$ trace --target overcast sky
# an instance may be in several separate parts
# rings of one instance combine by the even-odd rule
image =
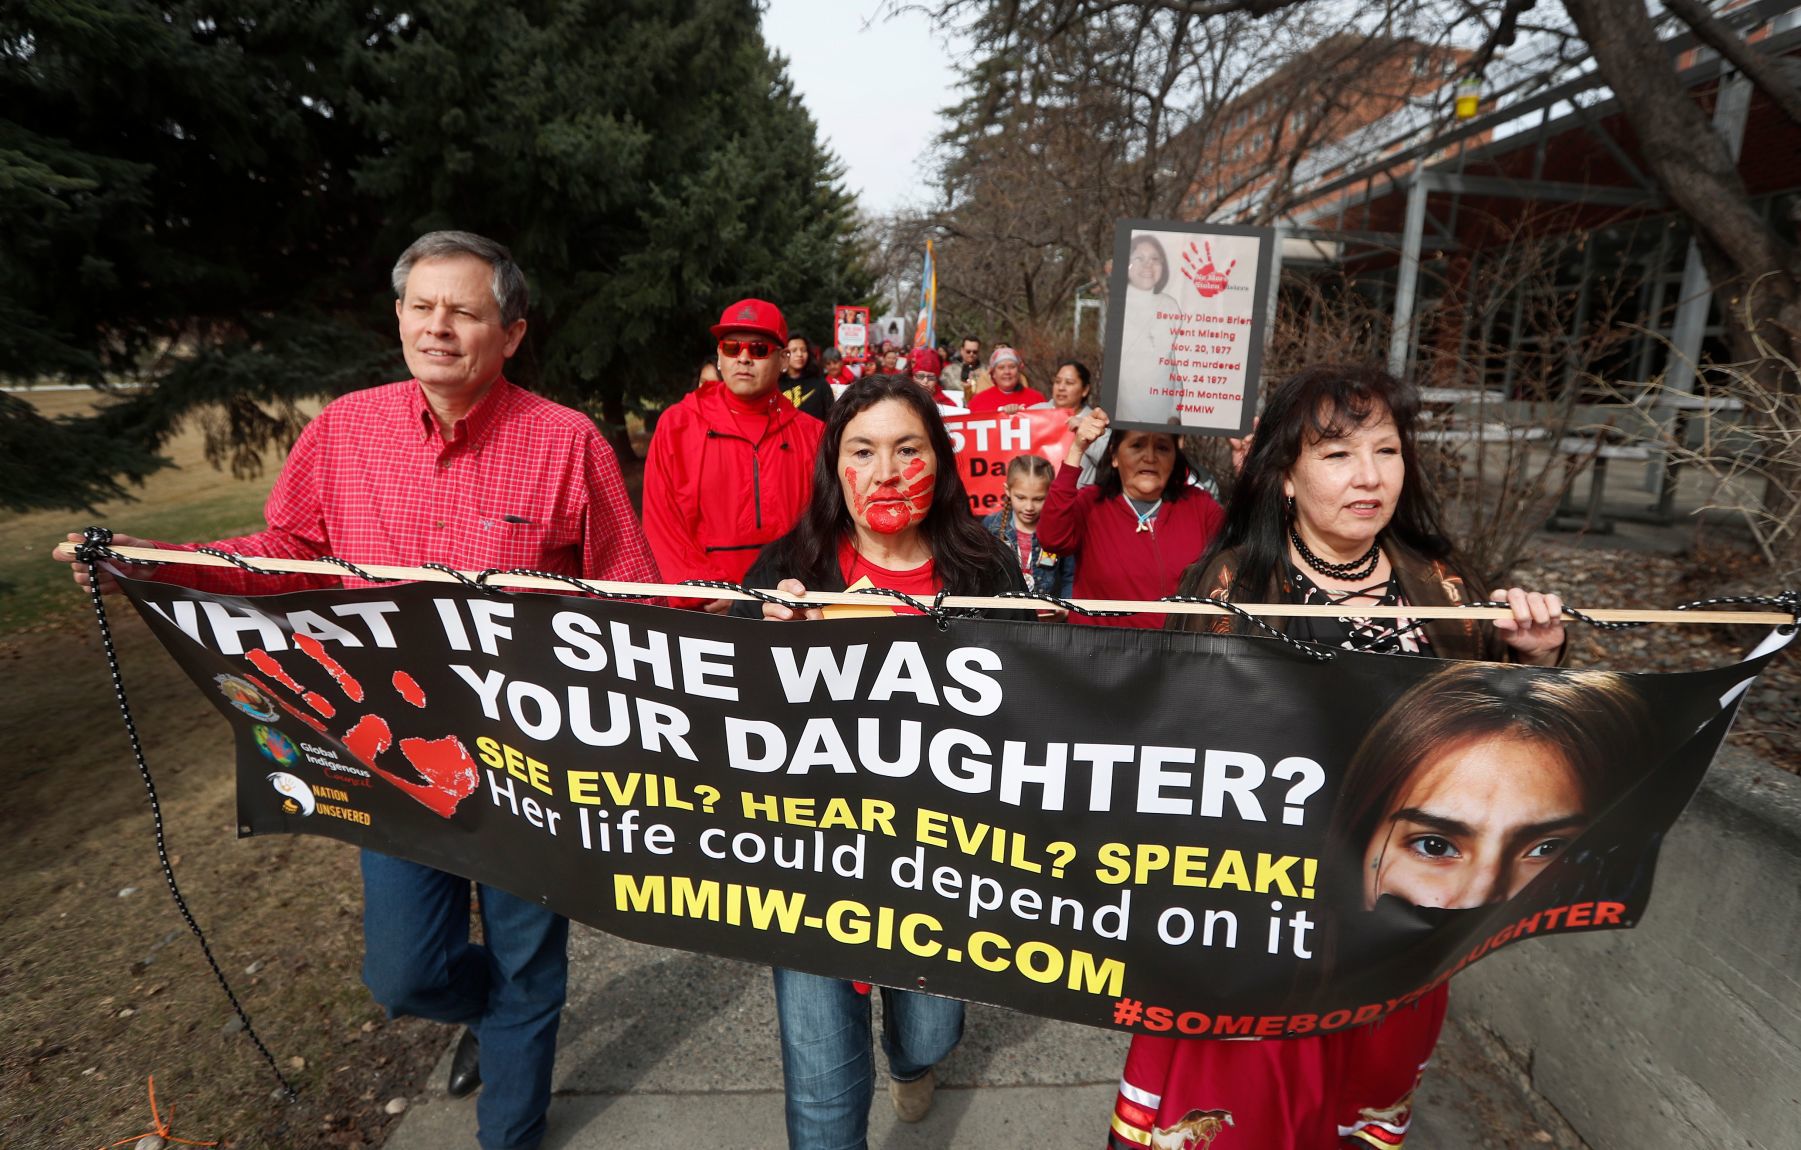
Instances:
[[[884,0],[770,0],[763,22],[765,38],[788,59],[788,73],[826,143],[847,167],[846,182],[868,212],[882,213],[929,194],[914,168],[943,126],[938,112],[957,101],[948,40],[935,32],[923,14],[909,13],[878,20]]]

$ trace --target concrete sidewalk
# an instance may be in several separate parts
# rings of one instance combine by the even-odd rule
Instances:
[[[785,1147],[780,1063],[771,979],[767,968],[635,944],[577,925],[572,930],[570,995],[562,1030],[547,1150],[605,1150],[633,1144],[746,1148]],[[917,1126],[897,1123],[879,1080],[868,1140],[874,1150],[954,1147],[1102,1147],[1128,1036],[972,1005],[962,1045],[939,1069],[940,1087],[932,1113]],[[1408,1150],[1535,1150],[1548,1146],[1580,1150],[1581,1143],[1541,1103],[1518,1090],[1457,1026],[1450,1026],[1424,1090]],[[450,1100],[442,1092],[454,1033],[446,1029],[446,1053],[385,1145],[390,1150],[439,1150],[474,1146],[475,1099]],[[1214,1150],[1264,1150],[1223,1139]]]

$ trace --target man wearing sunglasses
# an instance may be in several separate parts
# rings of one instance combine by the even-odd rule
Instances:
[[[815,456],[824,431],[821,421],[797,410],[781,392],[782,358],[789,333],[780,309],[765,300],[745,299],[727,307],[713,328],[721,382],[704,384],[665,412],[658,421],[646,464],[643,500],[644,529],[665,580],[672,582],[694,579],[740,583],[762,546],[787,532],[810,499]],[[670,602],[723,614],[729,601],[705,596]]]

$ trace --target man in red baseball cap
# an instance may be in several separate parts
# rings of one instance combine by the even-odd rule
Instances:
[[[721,381],[704,383],[661,415],[646,462],[643,502],[644,529],[664,578],[672,583],[693,578],[739,583],[762,547],[791,528],[811,496],[814,459],[824,430],[821,421],[796,410],[779,388],[788,328],[781,311],[773,304],[753,297],[728,306],[712,329]],[[729,601],[703,596],[671,602],[722,614]]]

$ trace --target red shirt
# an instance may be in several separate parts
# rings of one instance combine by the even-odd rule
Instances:
[[[861,555],[850,538],[845,538],[839,545],[839,565],[847,588],[865,576],[876,586],[908,594],[917,599],[928,601],[937,595],[942,585],[935,575],[935,562],[929,558],[923,565],[908,570],[894,570],[874,564]],[[892,606],[896,614],[918,615],[922,613],[896,600],[873,596],[872,600]]]
[[[1399,1008],[1374,1024],[1317,1036],[1264,1040],[1205,1040],[1134,1034],[1118,1092],[1106,1147],[1137,1149],[1150,1143],[1154,1129],[1170,1130],[1194,1112],[1223,1111],[1232,1114],[1232,1134],[1242,1146],[1357,1150],[1402,1146],[1412,1119],[1412,1096],[1435,1045],[1449,1001],[1446,987],[1440,986],[1412,1005]]]
[[[1003,406],[1014,405],[1029,407],[1034,404],[1047,402],[1046,398],[1034,389],[1023,385],[1010,392],[1002,392],[998,386],[991,387],[966,398],[965,406],[973,413],[993,413]]]
[[[659,582],[658,569],[631,509],[615,456],[588,417],[500,379],[444,438],[416,380],[357,391],[329,403],[298,438],[265,507],[266,530],[217,543],[216,547],[246,555],[308,559],[331,555],[361,564],[417,565],[431,560],[465,570],[527,568],[600,580]],[[368,585],[349,576],[259,576],[235,570],[186,567],[162,569],[188,585],[223,593],[257,594],[316,587]]]

